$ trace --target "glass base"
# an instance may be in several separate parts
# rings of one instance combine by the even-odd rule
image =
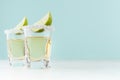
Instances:
[[[39,68],[41,69],[50,68],[50,61],[45,59],[43,59],[35,61],[30,61],[30,59],[28,58],[26,58],[26,67],[29,68],[33,68],[38,69],[36,68],[40,69]]]
[[[9,58],[9,65],[13,67],[15,67],[24,66],[25,64],[25,60],[24,59],[20,60],[22,59],[17,59]]]

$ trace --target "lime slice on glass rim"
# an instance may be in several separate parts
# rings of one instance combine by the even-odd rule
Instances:
[[[22,30],[22,28],[28,25],[28,21],[26,17],[24,17],[20,23],[15,27],[15,29]]]
[[[44,17],[34,24],[34,26],[45,25],[46,26],[50,26],[52,23],[52,16],[50,12],[48,12]],[[44,28],[38,27],[34,27],[30,29],[34,32],[43,32],[44,30]]]
[[[24,17],[20,23],[14,28],[16,36],[17,35],[18,35],[22,34],[23,30],[24,27],[28,25],[28,21],[26,17]]]

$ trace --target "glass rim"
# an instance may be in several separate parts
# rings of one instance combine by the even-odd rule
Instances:
[[[26,26],[22,28],[23,30],[24,31],[29,30],[33,28],[41,28],[42,30],[42,28],[46,30],[44,31],[48,31],[53,32],[54,31],[54,27],[52,26],[40,25],[30,25]]]
[[[13,33],[20,32],[18,33],[23,33],[23,31],[22,30],[18,30],[13,28],[14,29],[10,29],[4,30],[5,35],[6,34]]]

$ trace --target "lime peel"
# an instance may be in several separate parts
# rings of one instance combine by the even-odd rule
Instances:
[[[26,17],[24,17],[20,23],[14,28],[18,30],[23,30],[23,26],[24,27],[28,25],[28,21]]]
[[[50,12],[48,12],[44,17],[34,24],[35,25],[33,26],[41,25],[39,26],[44,25],[48,27],[52,24],[52,16]],[[34,32],[43,32],[45,30],[42,28],[43,29],[39,28],[35,28],[33,27],[31,30]]]
[[[23,28],[27,26],[28,25],[28,21],[26,17],[24,17],[20,23],[14,28],[14,32],[16,35],[20,35],[23,34]]]

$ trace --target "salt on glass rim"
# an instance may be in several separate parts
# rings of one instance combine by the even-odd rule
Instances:
[[[40,25],[30,25],[22,28],[24,29],[22,30],[26,30],[34,28],[41,28],[42,29],[43,28],[47,31],[53,32],[54,30],[53,26]]]

